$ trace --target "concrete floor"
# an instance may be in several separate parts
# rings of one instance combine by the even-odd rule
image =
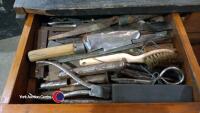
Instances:
[[[5,82],[6,84],[8,74],[11,66],[16,49],[18,44],[19,36],[17,36],[21,34],[22,25],[24,24],[19,24],[15,17],[15,11],[13,8],[13,4],[15,0],[0,0],[0,37],[0,98],[1,96],[4,88]]]
[[[4,88],[4,86],[7,80],[7,76],[8,76],[11,65],[15,54],[16,49],[18,44],[19,38],[19,36],[16,36],[14,37],[1,40],[0,41],[0,98]]]

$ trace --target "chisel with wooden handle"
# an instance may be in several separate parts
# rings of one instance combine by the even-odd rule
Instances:
[[[92,52],[98,50],[103,49],[103,51],[107,51],[124,46],[132,44],[132,41],[138,39],[140,36],[140,32],[137,30],[131,30],[127,31],[118,31],[105,33],[93,34],[87,36],[82,42],[67,44],[59,46],[52,47],[35,50],[29,52],[28,54],[29,60],[33,62],[34,61],[42,60],[52,58],[70,55],[73,54],[81,53]]]
[[[33,62],[34,61],[42,60],[56,57],[69,55],[77,53],[84,53],[86,52],[83,43],[73,43],[69,44],[58,46],[46,48],[30,51],[28,54],[29,60]]]

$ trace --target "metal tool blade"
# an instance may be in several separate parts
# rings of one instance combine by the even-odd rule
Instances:
[[[103,49],[103,51],[107,51],[124,46],[132,44],[132,40],[139,39],[140,35],[140,32],[137,30],[130,30],[128,31],[117,31],[105,33],[92,34],[87,36],[84,41],[85,47],[86,47],[88,52],[92,52],[100,49]]]

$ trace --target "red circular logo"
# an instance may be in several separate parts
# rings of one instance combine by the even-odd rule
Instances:
[[[64,95],[62,91],[54,91],[52,95],[52,99],[55,101],[53,102],[60,103],[64,101]]]

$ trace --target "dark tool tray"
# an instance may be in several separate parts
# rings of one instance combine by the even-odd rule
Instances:
[[[17,12],[17,14],[22,15],[28,13],[44,15],[59,16],[79,16],[84,15],[82,16],[89,15],[110,15],[129,14],[151,14],[160,13],[183,12],[191,12],[200,11],[200,1],[198,0],[163,0],[165,1],[157,0],[41,0],[15,0],[15,2],[14,6]]]

